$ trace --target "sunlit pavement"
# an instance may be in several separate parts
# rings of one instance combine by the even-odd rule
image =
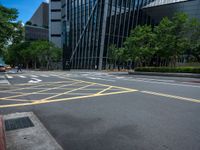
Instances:
[[[0,113],[7,114],[15,112],[33,111],[57,141],[64,149],[83,150],[114,150],[118,149],[127,150],[137,149],[148,150],[172,149],[181,150],[200,150],[200,116],[200,84],[199,79],[185,78],[154,77],[142,76],[130,76],[125,73],[112,73],[100,72],[78,71],[67,72],[59,71],[50,72],[28,71],[24,70],[23,73],[17,73],[15,72],[6,74],[8,80],[11,84],[10,87],[0,91]]]

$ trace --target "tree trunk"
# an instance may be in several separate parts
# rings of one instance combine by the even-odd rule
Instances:
[[[30,64],[26,63],[26,69],[29,69],[29,65]]]
[[[34,65],[34,69],[37,69],[37,63],[35,59]]]

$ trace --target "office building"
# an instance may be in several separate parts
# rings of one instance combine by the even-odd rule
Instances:
[[[25,26],[25,39],[28,40],[49,40],[49,8],[49,4],[44,2],[41,3],[41,4],[35,12],[31,18]]]
[[[175,12],[186,12],[192,17],[200,18],[200,0],[51,0],[49,12],[50,12],[50,32],[49,36],[51,41],[63,48],[63,66],[70,64],[71,68],[78,69],[104,69],[107,67],[108,57],[108,48],[111,44],[115,44],[119,47],[121,47],[125,38],[129,35],[131,30],[138,25],[151,24],[153,25],[158,23],[165,16],[171,17]]]

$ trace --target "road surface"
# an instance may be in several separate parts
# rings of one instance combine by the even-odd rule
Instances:
[[[7,114],[17,112],[34,112],[48,130],[62,147],[66,150],[70,149],[73,150],[200,150],[200,79],[186,78],[165,77],[139,76],[129,75],[125,73],[77,71],[66,72],[58,71],[47,72],[31,71],[26,71],[22,73],[8,73],[7,78],[11,85],[9,88],[3,88],[0,92],[0,114]]]

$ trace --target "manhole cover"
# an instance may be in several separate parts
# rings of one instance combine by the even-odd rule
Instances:
[[[34,126],[32,122],[29,118],[30,117],[22,117],[24,118],[20,118],[5,120],[5,127],[6,131],[14,130],[19,129],[25,128],[32,127]]]

